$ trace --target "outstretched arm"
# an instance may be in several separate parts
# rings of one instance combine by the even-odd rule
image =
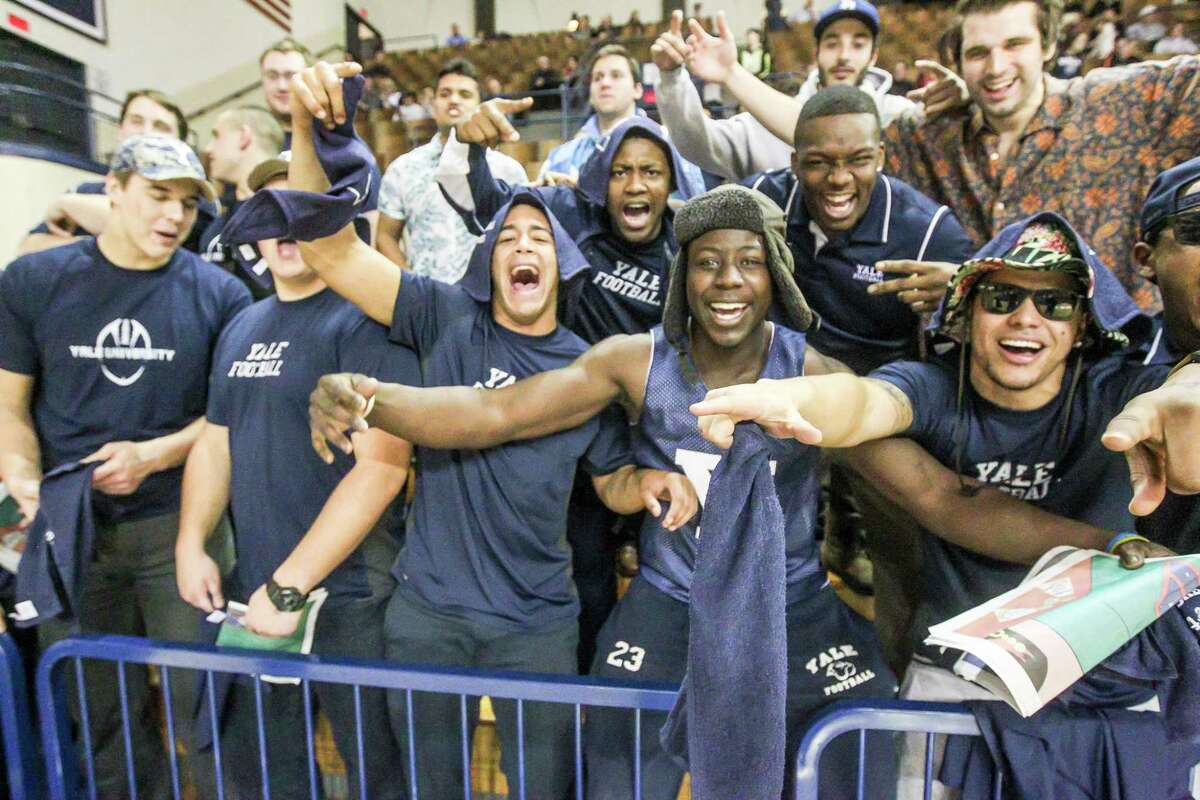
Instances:
[[[886,381],[845,374],[830,374],[777,380],[765,380],[710,391],[702,401],[691,406],[690,411],[699,418],[699,426],[705,438],[722,448],[730,447],[736,422],[754,421],[772,435],[781,438],[795,438],[804,443],[833,448],[849,447],[904,432],[912,422],[913,410],[907,394]]]
[[[737,100],[740,106],[750,113],[779,139],[792,147],[795,129],[802,106],[795,98],[777,91],[750,73],[738,63],[736,42],[723,13],[719,11],[716,18],[718,37],[707,33],[695,19],[689,20],[690,34],[686,41],[686,65],[691,73],[705,81],[722,84]]]
[[[993,558],[1017,563],[1032,564],[1052,547],[1064,545],[1103,551],[1115,533],[1044,511],[1032,504],[972,480],[966,481],[980,489],[975,493],[964,492],[958,475],[940,463],[914,441],[903,438],[889,438],[868,443],[841,452],[839,457],[932,533],[954,544]],[[1138,539],[1118,546],[1117,553],[1126,569],[1140,567],[1146,558],[1173,554],[1167,549]]]
[[[518,186],[495,178],[487,161],[487,148],[496,146],[502,142],[519,140],[519,135],[506,118],[506,114],[529,108],[533,98],[514,100],[496,98],[480,105],[466,121],[459,123],[443,149],[435,175],[444,195],[473,233],[482,234],[486,225],[513,195]]]
[[[401,279],[401,268],[357,237],[353,225],[348,225],[338,233],[320,240],[299,243],[302,257],[334,291],[354,304],[378,323],[390,326]],[[358,73],[362,67],[353,63],[330,64],[319,62],[293,77],[291,89],[292,153],[288,177],[289,189],[324,193],[329,187],[329,182],[318,160],[311,138],[314,121],[329,123],[345,121],[345,111],[342,96],[342,80]]]
[[[310,398],[310,423],[313,446],[326,461],[332,460],[328,442],[349,453],[352,449],[344,430],[366,430],[369,424],[418,445],[446,449],[482,449],[516,439],[534,438],[578,426],[617,400],[628,409],[639,408],[644,392],[644,372],[650,349],[649,335],[622,335],[600,342],[566,367],[533,376],[501,389],[462,387],[417,388],[395,384],[382,384],[364,376],[341,374],[323,376]]]
[[[1145,515],[1155,511],[1168,490],[1180,494],[1200,494],[1200,363],[1191,363],[1177,368],[1160,388],[1134,397],[1109,424],[1102,438],[1103,444],[1111,450],[1123,452],[1127,458],[1134,495],[1129,511],[1137,515]]]

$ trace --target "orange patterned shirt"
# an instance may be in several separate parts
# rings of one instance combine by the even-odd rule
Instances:
[[[1200,154],[1200,57],[1182,56],[1168,61],[1094,70],[1082,77],[1065,81],[1045,75],[1045,99],[1007,163],[999,166],[998,135],[990,130],[975,103],[923,124],[902,117],[884,131],[889,172],[952,209],[977,245],[988,240],[1009,223],[1044,209],[1065,216],[1118,276],[1142,308],[1159,309],[1157,290],[1137,275],[1130,255],[1137,238],[1138,217],[1145,194],[1157,173]]]

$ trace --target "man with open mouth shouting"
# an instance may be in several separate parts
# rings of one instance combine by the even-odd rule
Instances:
[[[577,242],[589,264],[587,278],[575,288],[564,309],[563,324],[592,344],[612,335],[643,333],[661,321],[670,259],[676,250],[668,198],[673,189],[688,197],[690,187],[680,181],[684,164],[654,121],[633,115],[609,129],[581,170],[577,186],[564,185],[544,186],[534,190]],[[490,100],[456,128],[455,137],[444,148],[436,176],[447,199],[459,210],[469,227],[489,218],[515,189],[492,175],[486,156],[498,142],[513,140],[516,134],[503,112],[526,107],[529,100]],[[590,664],[593,638],[610,611],[615,598],[615,555],[617,540],[609,533],[618,523],[596,499],[585,481],[579,482],[571,500],[569,535],[574,557],[574,574],[582,602],[580,667]]]
[[[661,320],[669,263],[676,249],[667,197],[678,187],[682,167],[680,158],[655,122],[635,115],[612,128],[580,171],[578,185],[541,186],[533,190],[556,217],[586,257],[589,271],[563,322],[590,344],[617,333],[644,333]],[[466,223],[477,228],[510,199],[517,188],[494,177],[486,158],[487,148],[518,138],[504,114],[528,107],[532,98],[517,100],[494,99],[481,105],[467,120],[459,124],[443,151],[436,177],[447,199],[457,208]]]
[[[619,514],[652,509],[670,530],[686,522],[698,508],[695,493],[685,476],[657,469],[635,470],[623,422],[610,414],[580,420],[568,429],[519,444],[452,450],[419,449],[417,487],[405,543],[393,572],[398,584],[385,616],[386,656],[400,662],[501,668],[520,671],[576,673],[579,601],[571,581],[570,552],[565,543],[568,499],[578,468],[587,473],[601,499]],[[352,229],[300,246],[304,258],[330,287],[389,329],[392,340],[417,351],[424,385],[493,391],[528,376],[570,364],[587,346],[558,322],[559,297],[588,270],[583,256],[538,194],[521,190],[495,214],[457,286],[405,271],[355,237]],[[463,793],[458,701],[452,697],[416,695],[412,704],[419,796],[450,797]],[[524,707],[524,794],[531,798],[562,798],[570,780],[572,714],[569,707],[527,702]],[[320,65],[302,73],[294,89],[293,128],[308,131],[315,113],[328,120],[344,113],[340,76],[357,73],[357,65]],[[307,134],[295,138],[289,182],[294,188],[323,190],[327,182]],[[513,702],[495,702],[502,747],[502,770],[517,784],[518,724]],[[319,394],[335,386],[365,401],[380,384],[359,374],[322,377]],[[388,699],[392,722],[403,748],[408,748],[409,713],[403,693]],[[323,441],[313,436],[319,453],[333,460]],[[339,435],[337,442],[350,453],[351,441]],[[661,512],[660,499],[672,501],[669,511]]]

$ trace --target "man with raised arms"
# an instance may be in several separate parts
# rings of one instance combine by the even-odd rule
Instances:
[[[696,494],[683,476],[658,469],[634,469],[622,420],[609,413],[533,441],[480,449],[418,450],[417,486],[405,543],[393,573],[399,584],[384,617],[387,658],[403,662],[575,674],[579,603],[571,578],[569,549],[565,545],[568,498],[578,467],[588,474],[600,498],[617,513],[635,513],[648,506],[672,529],[696,513]],[[301,244],[301,254],[326,284],[389,329],[392,340],[417,352],[425,385],[491,391],[537,373],[567,365],[587,348],[582,340],[557,322],[558,295],[587,270],[585,259],[537,194],[520,191],[494,216],[457,286],[405,271],[345,229],[330,238]],[[461,748],[456,697],[418,694],[413,704],[418,791],[424,798],[461,795]],[[320,192],[328,185],[311,143],[312,113],[327,119],[344,116],[340,77],[356,73],[358,65],[318,65],[302,74],[293,87],[293,157],[288,184]],[[569,786],[572,716],[568,706],[525,703],[524,777],[527,798],[560,798]],[[517,784],[517,720],[512,702],[495,702],[502,747],[502,769]],[[408,707],[402,694],[388,698],[393,726],[404,748],[408,746]],[[670,510],[662,514],[658,498],[672,500]]]

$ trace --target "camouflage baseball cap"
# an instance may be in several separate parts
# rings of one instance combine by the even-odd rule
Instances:
[[[952,336],[961,335],[963,316],[968,307],[966,301],[974,287],[986,274],[1007,268],[1020,270],[1065,272],[1075,278],[1081,293],[1087,298],[1092,298],[1095,280],[1091,268],[1079,252],[1077,242],[1071,232],[1052,221],[1030,223],[1020,235],[1014,245],[1001,255],[972,259],[964,262],[952,278],[944,299],[940,332]]]
[[[123,142],[111,158],[110,169],[115,173],[136,173],[149,180],[160,181],[180,179],[192,180],[206,200],[213,202],[218,198],[215,189],[207,179],[202,165],[193,150],[181,140],[163,135],[149,134],[133,137]]]

